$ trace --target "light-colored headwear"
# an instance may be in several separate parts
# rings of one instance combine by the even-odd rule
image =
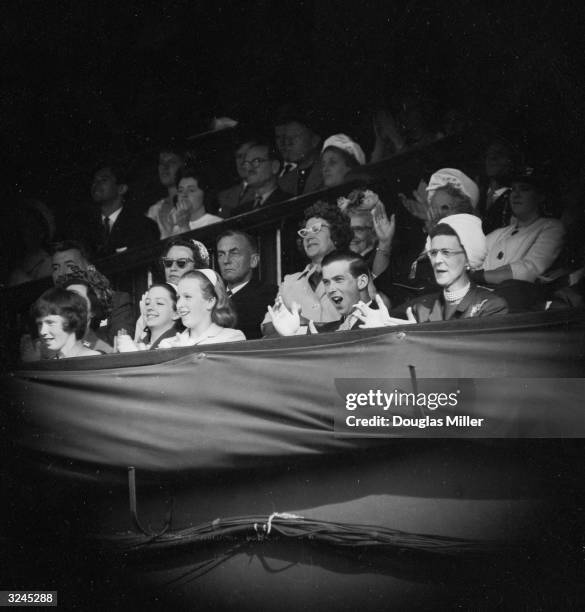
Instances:
[[[203,243],[192,238],[190,241],[202,262],[209,266],[210,260],[209,252]]]
[[[476,209],[479,201],[479,189],[476,183],[459,170],[450,168],[443,168],[434,173],[431,177],[428,185],[426,189],[428,193],[428,200],[430,201],[436,190],[441,187],[451,184],[462,192],[466,196],[470,198],[473,208]]]
[[[466,253],[470,269],[481,269],[487,253],[486,237],[483,233],[481,219],[474,215],[463,213],[448,216],[440,220],[438,224],[448,224],[456,233],[460,242]],[[426,250],[431,249],[431,238],[428,237],[426,243]]]
[[[344,134],[340,133],[341,134],[335,134],[327,138],[324,143],[322,148],[322,152],[329,147],[335,147],[344,151],[353,157],[360,165],[364,165],[366,162],[365,154],[360,145]]]
[[[211,283],[215,288],[216,286],[218,281],[218,277],[215,271],[211,269],[207,268],[203,269],[194,270],[196,271],[202,273]]]

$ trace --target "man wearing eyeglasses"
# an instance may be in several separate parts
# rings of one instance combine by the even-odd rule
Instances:
[[[242,164],[246,172],[246,179],[248,187],[254,195],[252,200],[241,205],[232,211],[234,215],[252,211],[287,199],[293,196],[280,188],[278,184],[278,177],[281,165],[280,159],[275,149],[268,142],[258,142],[248,149]]]

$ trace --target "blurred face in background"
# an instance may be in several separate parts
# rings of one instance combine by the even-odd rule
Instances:
[[[285,132],[284,153],[283,157],[288,161],[297,163],[301,162],[306,158],[311,156],[315,151],[319,143],[319,138],[306,126],[297,122],[286,123]]]
[[[245,157],[247,152],[250,148],[252,146],[252,142],[242,143],[236,150],[235,155],[235,161],[238,174],[240,178],[245,180],[247,177],[247,171],[244,165]]]
[[[197,179],[190,177],[185,177],[180,180],[177,188],[178,202],[191,211],[191,218],[197,215],[205,212],[204,203],[205,194],[199,185]]]
[[[488,147],[485,158],[485,173],[488,178],[502,178],[511,174],[513,170],[513,162],[510,150],[503,143],[495,142]]]
[[[373,221],[371,214],[368,213],[363,215],[352,215],[350,218],[350,226],[353,232],[353,237],[349,247],[352,252],[360,254],[370,250],[375,244],[377,239],[374,228]]]
[[[321,168],[324,187],[332,187],[340,185],[344,183],[345,177],[351,168],[348,164],[346,159],[342,153],[332,148],[328,148],[323,153],[321,157]]]
[[[158,166],[159,178],[162,185],[168,188],[175,185],[177,171],[183,167],[183,161],[181,157],[175,153],[171,152],[166,152],[162,151],[159,156],[159,162]]]

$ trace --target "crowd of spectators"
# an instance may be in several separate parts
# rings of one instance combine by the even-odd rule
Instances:
[[[197,156],[176,145],[160,147],[157,176],[166,195],[141,212],[126,204],[130,183],[124,166],[109,160],[97,163],[88,189],[93,207],[81,207],[58,228],[48,207],[35,200],[25,200],[20,208],[14,226],[23,247],[20,258],[8,275],[7,284],[15,285],[52,275],[55,287],[41,294],[30,312],[37,325],[21,337],[22,360],[158,349],[265,337],[496,315],[583,305],[583,252],[570,241],[575,234],[563,219],[583,221],[574,211],[582,194],[578,194],[568,212],[559,210],[559,186],[549,164],[531,162],[521,147],[500,134],[486,143],[480,176],[472,178],[459,168],[434,167],[411,193],[391,195],[368,172],[369,164],[410,151],[424,151],[445,136],[430,127],[424,104],[407,98],[396,117],[387,108],[372,113],[373,147],[369,155],[349,133],[321,134],[312,116],[287,106],[276,113],[271,132],[237,128],[232,142],[236,181],[219,191],[210,181]],[[297,245],[308,264],[301,270],[285,275],[278,286],[258,277],[263,235],[225,228],[222,221],[266,208],[319,191],[304,212],[298,235],[283,236],[283,245]],[[159,282],[154,281],[136,305],[121,283],[111,283],[90,262],[146,245],[160,242]],[[212,258],[204,244],[183,234],[208,226],[216,227]],[[345,195],[332,197],[326,189],[342,189],[347,182]]]

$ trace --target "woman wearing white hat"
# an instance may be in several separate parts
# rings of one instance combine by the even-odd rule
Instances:
[[[482,317],[508,313],[508,308],[506,302],[490,290],[474,285],[470,279],[470,270],[481,268],[486,254],[486,239],[481,228],[481,221],[478,217],[468,214],[456,214],[444,218],[430,231],[427,241],[426,253],[430,260],[437,285],[441,288],[441,292],[424,295],[405,304],[407,320],[391,317],[386,308],[378,301],[379,310],[374,310],[364,305],[359,305],[365,327],[457,319],[462,318]]]
[[[334,134],[325,140],[322,148],[321,159],[321,169],[324,187],[334,187],[344,183],[347,175],[350,171],[358,166],[365,164],[365,155],[360,145],[344,134]]]

